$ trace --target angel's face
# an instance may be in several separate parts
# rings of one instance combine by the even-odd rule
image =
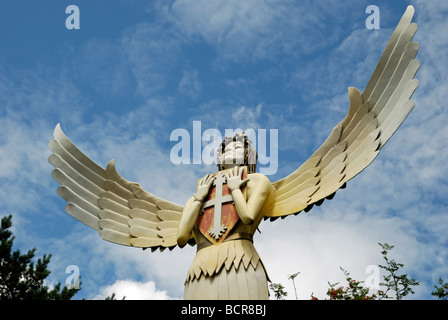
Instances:
[[[226,169],[234,167],[236,165],[240,165],[244,164],[244,142],[240,141],[234,141],[229,143],[225,146],[225,147],[221,156],[221,163],[223,168]]]

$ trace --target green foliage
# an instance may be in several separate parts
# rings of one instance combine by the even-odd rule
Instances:
[[[369,289],[361,285],[364,281],[358,281],[350,277],[350,274],[345,270],[341,268],[345,275],[348,285],[345,287],[336,287],[339,283],[333,284],[329,283],[330,287],[327,292],[327,294],[330,298],[330,300],[379,300],[391,298],[388,294],[391,291],[395,292],[395,299],[400,300],[409,294],[414,294],[412,287],[420,285],[415,279],[409,278],[407,274],[399,274],[398,271],[405,266],[403,263],[398,263],[393,259],[388,258],[388,253],[395,247],[386,243],[382,244],[378,243],[382,249],[381,253],[387,265],[379,265],[379,267],[387,271],[387,275],[383,276],[384,282],[379,284],[387,289],[385,291],[379,290],[375,293],[369,294]]]
[[[37,264],[33,262],[36,248],[30,250],[25,254],[21,254],[20,250],[12,251],[14,237],[9,229],[12,227],[12,216],[10,215],[1,219],[0,238],[0,299],[29,300],[68,300],[72,298],[78,289],[69,289],[64,286],[61,290],[61,283],[56,284],[54,288],[50,289],[44,285],[45,279],[49,276],[50,272],[47,268],[52,255],[45,255],[37,260]]]
[[[435,285],[434,288],[435,286],[436,291],[431,292],[431,294],[441,300],[448,300],[448,282],[446,283],[445,284],[442,278],[441,279],[440,277],[438,282],[441,286],[439,287]]]
[[[285,289],[284,286],[278,283],[271,283],[269,287],[274,293],[275,298],[278,300],[284,300],[284,296],[285,298],[287,296],[287,292],[283,290]]]
[[[296,299],[298,299],[297,293],[295,285],[295,281],[294,280],[298,275],[299,274],[301,273],[299,272],[297,272],[293,274],[288,277],[289,280],[292,280],[295,293]]]
[[[380,290],[376,293],[369,295],[369,289],[361,285],[364,282],[353,279],[350,275],[350,273],[342,268],[340,268],[343,272],[346,278],[347,286],[342,286],[336,287],[339,283],[332,284],[328,282],[330,287],[327,292],[327,296],[329,296],[330,300],[376,300],[385,297],[384,292]]]
[[[112,295],[105,298],[105,300],[117,300],[116,297],[115,293],[112,293]],[[125,300],[125,296],[123,296],[122,300]]]
[[[399,269],[404,267],[404,265],[400,263],[395,262],[395,260],[387,257],[388,252],[395,247],[387,244],[388,243],[383,244],[379,243],[383,250],[381,252],[385,261],[386,261],[386,266],[379,265],[379,267],[387,271],[389,274],[383,277],[385,282],[379,284],[383,286],[387,287],[385,294],[391,290],[395,292],[395,296],[396,300],[400,300],[409,294],[413,294],[415,293],[412,288],[413,286],[417,286],[420,284],[414,279],[408,278],[407,274],[398,274]]]
[[[278,283],[271,283],[269,286],[269,288],[273,291],[275,299],[278,300],[284,300],[284,298],[289,294],[284,290],[285,288],[282,284]],[[297,297],[297,293],[294,281],[294,279],[301,273],[299,272],[293,274],[288,276],[288,279],[293,281],[293,284],[295,292],[296,299],[298,299]]]
[[[363,286],[363,282],[352,278],[349,272],[341,268],[345,276],[347,284],[342,286],[337,283],[332,284],[328,281],[329,287],[326,294],[330,300],[375,300],[390,299],[394,298],[400,300],[410,294],[414,294],[412,287],[419,285],[419,282],[412,278],[408,278],[408,274],[399,274],[399,270],[404,267],[404,264],[398,263],[393,259],[388,258],[388,254],[394,247],[386,243],[384,244],[379,243],[382,249],[381,253],[386,263],[387,264],[378,266],[388,272],[383,278],[383,282],[379,285],[385,287],[385,291],[381,290],[371,293],[369,288]],[[435,286],[436,290],[431,294],[441,299],[448,300],[448,283],[444,284],[442,279],[439,280],[440,287]],[[288,294],[284,291],[284,287],[280,284],[272,283],[271,288],[275,294],[276,299],[281,299]],[[290,275],[288,279],[292,280],[294,285],[294,290],[296,290],[294,280],[300,272]],[[310,300],[319,300],[312,292]],[[395,292],[393,296],[387,294],[391,292]]]

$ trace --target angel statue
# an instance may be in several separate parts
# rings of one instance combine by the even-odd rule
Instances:
[[[269,299],[268,277],[264,266],[253,244],[253,235],[263,218],[272,220],[305,211],[334,196],[335,192],[369,165],[414,107],[411,97],[418,86],[418,80],[413,79],[421,64],[415,58],[420,44],[411,41],[418,27],[412,22],[414,8],[409,6],[392,35],[363,93],[351,86],[348,90],[350,103],[347,115],[332,131],[328,138],[313,155],[291,174],[273,183],[266,176],[256,172],[256,152],[244,133],[224,139],[218,150],[218,171],[198,180],[196,191],[183,206],[162,199],[143,189],[139,184],[125,180],[116,170],[113,159],[104,170],[84,154],[66,137],[58,124],[54,131],[54,139],[48,144],[52,152],[48,160],[55,168],[52,173],[53,178],[59,183],[58,194],[67,201],[65,210],[76,219],[98,231],[101,238],[117,244],[153,250],[196,245],[197,252],[185,280],[184,299]]]

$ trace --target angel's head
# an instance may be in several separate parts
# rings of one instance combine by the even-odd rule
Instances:
[[[236,133],[234,137],[226,137],[219,147],[217,152],[217,156],[218,170],[221,170],[231,168],[237,165],[243,165],[248,167],[248,173],[253,173],[256,171],[257,155],[255,148],[253,146],[251,141],[249,140],[244,132],[240,133]]]

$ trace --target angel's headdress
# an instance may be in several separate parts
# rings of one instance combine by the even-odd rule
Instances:
[[[257,159],[257,155],[255,147],[252,144],[251,140],[248,139],[247,135],[243,132],[239,133],[236,133],[234,137],[226,137],[218,148],[217,155],[217,162],[218,170],[223,170],[221,161],[221,157],[223,153],[226,146],[227,145],[232,142],[240,141],[244,143],[244,162],[242,165],[248,166],[248,173],[255,173],[256,171]]]

